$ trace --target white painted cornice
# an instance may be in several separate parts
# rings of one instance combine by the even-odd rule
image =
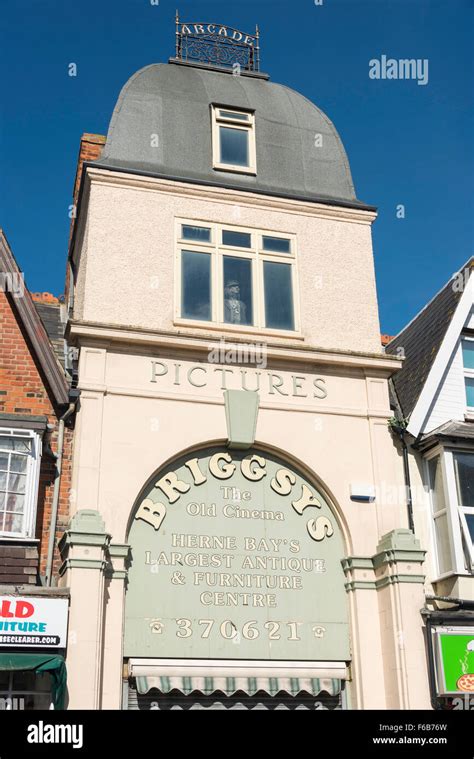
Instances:
[[[261,210],[276,211],[281,211],[302,216],[309,216],[369,225],[375,220],[377,212],[355,208],[343,207],[315,202],[302,201],[231,189],[195,184],[141,175],[103,169],[88,166],[86,170],[86,180],[92,184],[114,186],[126,189],[135,189],[152,192],[224,203],[231,205],[250,206]]]
[[[127,346],[131,353],[138,348],[165,349],[192,354],[191,360],[198,354],[207,355],[210,349],[219,346],[220,337],[213,335],[198,336],[134,328],[71,320],[68,325],[66,336],[70,344],[79,346],[84,345],[96,345],[104,348],[111,347]],[[403,365],[401,360],[387,354],[362,353],[324,350],[310,345],[303,348],[299,345],[270,343],[257,336],[253,341],[232,336],[227,342],[228,346],[232,344],[259,345],[265,344],[266,355],[268,359],[284,363],[321,365],[359,369],[364,369],[381,377],[389,377]]]

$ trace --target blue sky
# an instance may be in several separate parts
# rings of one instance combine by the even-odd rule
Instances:
[[[174,13],[177,4],[182,20],[221,22],[250,32],[260,24],[262,68],[272,79],[300,91],[324,110],[335,124],[347,149],[358,198],[379,208],[379,216],[372,230],[382,331],[395,334],[473,253],[473,231],[474,125],[472,101],[474,86],[472,51],[474,0],[323,0],[320,6],[313,0],[240,0],[236,2],[199,2],[136,0],[25,0],[2,9],[1,65],[3,70],[0,143],[0,220],[31,291],[47,290],[59,295],[63,289],[69,222],[68,216],[80,137],[83,132],[105,134],[120,89],[131,74],[146,64],[166,61],[174,52]],[[369,79],[369,60],[382,57],[428,59],[428,85],[412,80]],[[77,77],[68,77],[68,64],[77,64]],[[396,218],[399,204],[405,207],[405,218]]]

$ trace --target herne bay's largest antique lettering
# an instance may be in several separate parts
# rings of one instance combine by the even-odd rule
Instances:
[[[275,457],[258,451],[247,453],[213,449],[187,456],[160,473],[147,487],[135,511],[129,537],[132,553],[126,609],[125,655],[136,656],[285,659],[340,660],[349,658],[346,606],[341,562],[343,547],[339,526],[325,497],[298,472]]]

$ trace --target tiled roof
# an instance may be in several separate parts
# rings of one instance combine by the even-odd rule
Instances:
[[[64,338],[64,324],[61,319],[61,305],[59,301],[56,303],[40,302],[35,298],[33,298],[35,308],[40,317],[53,348],[54,352],[62,367],[65,368],[65,354],[66,346]]]
[[[404,416],[408,417],[414,409],[442,343],[447,330],[455,312],[462,294],[462,287],[455,285],[455,280],[451,279],[443,288],[424,308],[385,348],[386,352],[404,358],[402,369],[393,376],[393,384]],[[474,263],[474,259],[470,259],[460,271],[462,272]]]
[[[461,422],[451,420],[421,437],[421,443],[434,440],[441,438],[448,438],[474,441],[474,422]]]

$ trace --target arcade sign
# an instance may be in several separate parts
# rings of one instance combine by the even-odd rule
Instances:
[[[181,23],[177,13],[176,18],[176,59],[186,61],[197,61],[211,65],[232,67],[237,74],[241,68],[247,71],[259,71],[259,32],[257,26],[255,34],[251,35],[225,25],[214,23]]]

